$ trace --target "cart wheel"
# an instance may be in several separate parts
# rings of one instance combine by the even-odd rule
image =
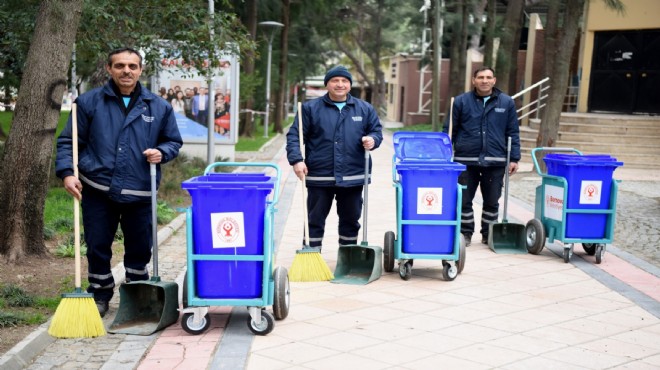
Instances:
[[[257,335],[266,335],[272,331],[274,327],[274,318],[272,314],[262,309],[261,314],[261,322],[259,323],[254,322],[251,317],[248,317],[247,323],[249,328],[251,332]]]
[[[568,263],[573,254],[573,246],[572,243],[570,247],[565,247],[563,250],[563,259],[565,263]]]
[[[595,250],[596,264],[600,264],[605,255],[605,245],[603,244],[597,244],[595,248]]]
[[[545,244],[545,232],[544,227],[540,220],[536,219],[530,219],[525,227],[526,243],[527,249],[529,253],[537,255],[540,254]]]
[[[187,280],[188,279],[187,272],[187,268],[184,272],[184,278],[182,288],[182,304],[183,308],[187,308],[188,306],[188,300],[187,293],[188,295]]]
[[[409,261],[399,266],[399,274],[401,278],[401,279],[406,280],[406,281],[410,279],[412,275],[412,263]]]
[[[394,267],[394,252],[395,234],[391,231],[387,231],[384,236],[383,253],[384,253],[383,258],[384,270],[387,272],[392,272]]]
[[[465,265],[466,253],[466,244],[464,236],[461,233],[460,237],[459,248],[459,258],[456,263],[458,272],[459,275],[463,270]]]
[[[185,313],[182,318],[181,323],[182,328],[188,333],[194,335],[199,335],[205,331],[209,328],[211,323],[210,316],[207,312],[199,323],[194,322],[194,313]]]
[[[587,254],[591,256],[595,255],[596,252],[597,244],[593,243],[582,243],[582,246],[584,250]]]
[[[286,268],[279,266],[275,268],[274,274],[274,293],[273,312],[276,320],[283,320],[288,316],[290,303],[290,289],[288,275]]]
[[[443,279],[447,281],[453,281],[456,277],[458,274],[458,269],[454,266],[445,261],[442,262],[443,266],[443,270],[442,275],[443,275]]]

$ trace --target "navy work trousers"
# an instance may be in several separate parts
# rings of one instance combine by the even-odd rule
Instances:
[[[357,244],[357,237],[360,227],[359,221],[361,213],[363,200],[362,195],[363,185],[350,187],[307,187],[308,193],[307,203],[308,207],[309,237],[309,244],[313,247],[321,247],[324,234],[326,219],[329,213],[334,199],[336,199],[336,206],[339,223],[338,223],[339,245],[348,245]]]
[[[487,236],[489,231],[489,225],[493,223],[497,223],[499,206],[499,201],[502,191],[505,167],[501,166],[494,167],[476,166],[467,166],[466,170],[459,174],[458,183],[467,187],[463,190],[462,197],[461,233],[470,235],[474,234],[475,224],[473,206],[473,201],[477,188],[480,187],[483,200],[481,227],[480,231],[483,236]]]
[[[151,203],[120,203],[110,200],[106,194],[87,185],[83,191],[82,204],[84,235],[84,239],[87,245],[88,275],[89,285],[87,292],[94,294],[94,300],[109,301],[112,297],[115,284],[111,271],[112,246],[118,226],[121,225],[124,241],[124,264],[126,271],[126,279],[132,281],[147,280],[149,276],[146,266],[151,259],[152,234]]]

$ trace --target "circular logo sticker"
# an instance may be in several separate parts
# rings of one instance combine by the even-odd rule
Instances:
[[[230,243],[236,240],[241,232],[240,227],[238,223],[234,218],[230,217],[224,217],[217,223],[216,232],[217,236],[225,243]]]

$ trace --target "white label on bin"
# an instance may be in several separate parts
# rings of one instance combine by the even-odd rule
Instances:
[[[544,214],[545,218],[553,219],[561,222],[562,221],[564,201],[564,195],[563,188],[561,187],[550,185],[545,185],[544,193],[545,195],[544,203],[545,201]]]
[[[211,227],[213,244],[213,248],[232,248],[245,247],[245,237],[244,216],[242,212],[228,212],[224,213],[211,213]]]
[[[601,200],[602,185],[602,181],[590,180],[583,180],[581,183],[581,188],[579,204],[600,204]]]
[[[424,188],[420,187],[417,191],[417,214],[435,214],[442,215],[442,194],[443,188]]]

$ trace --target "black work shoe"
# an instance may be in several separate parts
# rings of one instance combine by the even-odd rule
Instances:
[[[109,309],[109,303],[108,301],[96,300],[95,303],[101,317],[103,318]]]
[[[482,238],[481,243],[486,244],[487,246],[488,242],[488,235],[484,234],[482,234]]]
[[[464,239],[465,239],[465,243],[466,247],[471,245],[472,234],[467,233],[463,233]]]

